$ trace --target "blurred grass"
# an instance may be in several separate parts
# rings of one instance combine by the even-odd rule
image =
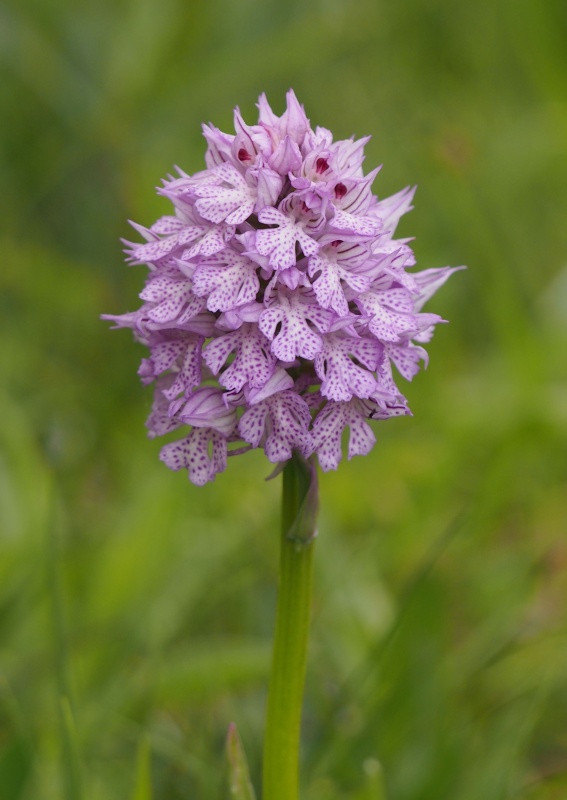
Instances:
[[[175,163],[192,172],[202,165],[201,120],[229,129],[234,104],[251,120],[261,90],[281,112],[285,90],[293,85],[312,120],[343,136],[373,134],[366,163],[385,163],[375,187],[382,196],[417,182],[416,209],[403,224],[403,235],[415,235],[420,267],[467,263],[435,300],[435,310],[451,319],[430,345],[431,366],[406,390],[416,417],[376,426],[379,442],[373,453],[323,477],[315,605],[304,731],[304,795],[307,800],[379,800],[382,772],[389,800],[562,800],[567,794],[566,450],[567,428],[567,227],[564,222],[567,197],[567,10],[561,0],[507,0],[471,5],[413,0],[397,5],[367,0],[276,3],[126,0],[74,6],[64,0],[8,2],[0,9],[2,235],[0,282],[0,796],[9,800],[57,800],[81,791],[87,800],[148,796],[151,771],[154,800],[221,798],[224,742],[229,721],[237,721],[258,786],[265,692],[275,595],[279,485],[262,482],[270,467],[258,453],[242,458],[211,486],[198,490],[157,462],[159,443],[145,440],[143,423],[151,399],[134,375],[140,352],[125,333],[110,333],[97,316],[135,308],[143,271],[122,267],[119,237],[128,235],[128,217],[147,225],[166,208],[151,190]],[[77,771],[75,785],[65,790],[66,757]]]

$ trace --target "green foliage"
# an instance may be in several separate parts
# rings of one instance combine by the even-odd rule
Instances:
[[[147,738],[143,737],[140,741],[138,752],[137,771],[135,789],[131,800],[152,800],[153,795],[151,781],[151,753],[149,743]]]
[[[231,723],[228,733],[227,742],[227,754],[229,769],[229,793],[231,800],[255,800],[255,793],[250,780],[249,770],[242,742],[240,738],[235,724]]]
[[[567,20],[561,0],[503,0],[482,4],[346,0],[184,3],[180,0],[104,0],[95,4],[7,0],[0,13],[0,59],[2,219],[0,301],[0,795],[10,800],[218,799],[224,790],[222,768],[226,723],[235,718],[247,746],[252,782],[259,787],[264,706],[275,600],[280,486],[260,453],[241,458],[211,485],[199,490],[158,463],[159,442],[145,440],[143,424],[151,400],[134,375],[141,352],[126,332],[110,332],[98,316],[135,309],[143,273],[122,265],[119,238],[131,236],[126,219],[148,224],[168,207],[151,189],[176,163],[191,173],[202,165],[201,120],[228,129],[234,104],[250,119],[261,90],[281,112],[285,89],[293,86],[312,120],[343,136],[372,134],[367,164],[385,163],[375,185],[382,196],[416,182],[416,209],[403,224],[402,235],[415,235],[420,267],[467,264],[435,298],[435,309],[451,321],[434,336],[429,370],[406,389],[415,417],[375,425],[379,442],[372,454],[321,478],[321,509],[302,753],[303,795],[312,800],[557,800],[567,793],[565,718],[567,695],[566,547],[567,412],[566,141]]]

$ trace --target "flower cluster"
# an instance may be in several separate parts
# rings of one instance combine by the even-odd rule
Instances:
[[[155,399],[147,425],[152,437],[190,425],[189,433],[163,447],[160,458],[173,470],[187,468],[192,482],[203,485],[226,467],[227,456],[261,446],[272,463],[285,462],[296,449],[306,457],[316,452],[322,470],[336,469],[342,456],[341,441],[344,428],[349,427],[348,457],[369,452],[376,440],[368,421],[411,413],[392,376],[392,363],[405,379],[411,380],[428,356],[421,345],[429,340],[439,315],[420,312],[424,303],[455,269],[449,267],[408,273],[415,262],[408,240],[393,238],[399,218],[412,208],[413,188],[379,200],[371,190],[378,168],[364,176],[362,166],[367,139],[335,141],[326,128],[312,128],[293,91],[289,91],[284,115],[275,115],[263,94],[259,99],[259,124],[247,126],[237,108],[234,113],[235,136],[205,124],[206,169],[193,175],[170,176],[157,191],[172,202],[175,214],[160,218],[150,229],[133,224],[146,243],[126,243],[130,263],[147,265],[150,269],[139,310],[120,316],[104,315],[119,327],[129,327],[150,352],[138,369],[143,383],[155,385]]]

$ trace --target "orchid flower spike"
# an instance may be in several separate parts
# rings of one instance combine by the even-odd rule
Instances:
[[[394,238],[399,218],[411,209],[414,189],[408,188],[381,200],[371,191],[378,169],[364,175],[362,165],[367,139],[334,141],[328,129],[312,127],[293,91],[289,90],[284,115],[277,117],[262,94],[257,125],[248,125],[235,109],[235,134],[223,133],[212,125],[204,125],[206,170],[189,175],[179,169],[176,177],[169,176],[158,191],[170,201],[174,211],[147,228],[133,225],[146,241],[125,244],[129,263],[148,265],[149,271],[139,310],[121,316],[104,315],[118,327],[129,327],[150,352],[138,371],[143,382],[155,386],[155,400],[147,424],[150,436],[160,436],[180,428],[183,437],[164,446],[160,457],[172,470],[186,469],[194,484],[203,485],[225,469],[228,456],[261,446],[272,463],[287,462],[295,449],[305,457],[316,453],[322,470],[336,469],[342,457],[342,432],[349,427],[348,458],[369,453],[376,440],[370,421],[411,413],[394,380],[392,366],[409,381],[428,360],[424,345],[442,318],[420,308],[457,268],[446,267],[410,273],[416,261],[407,240]]]

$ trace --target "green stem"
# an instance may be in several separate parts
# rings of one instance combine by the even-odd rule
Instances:
[[[268,700],[263,769],[263,800],[298,800],[298,791],[300,728],[305,675],[311,601],[312,573],[312,559],[315,537],[315,523],[318,502],[315,466],[295,455],[284,467],[279,586],[276,618],[275,635]]]

